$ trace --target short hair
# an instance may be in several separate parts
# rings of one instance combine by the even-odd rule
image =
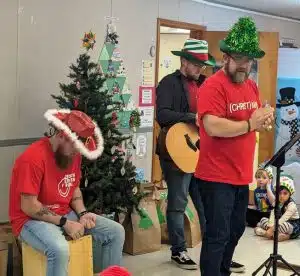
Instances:
[[[261,176],[265,175],[269,178],[270,178],[266,170],[265,170],[261,168],[259,168],[256,172],[255,174],[255,178],[261,177]]]

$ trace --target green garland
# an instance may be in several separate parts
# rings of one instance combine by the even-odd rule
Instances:
[[[251,17],[243,17],[238,20],[238,21],[232,28],[229,33],[225,40],[225,42],[229,48],[234,49],[235,52],[240,53],[255,54],[259,48],[259,42],[257,30],[255,23]]]

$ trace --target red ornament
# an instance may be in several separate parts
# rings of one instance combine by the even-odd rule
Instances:
[[[115,127],[118,123],[118,119],[117,114],[118,113],[114,112],[112,114],[112,123]]]
[[[78,99],[74,99],[73,102],[74,107],[77,108],[79,104],[79,103]]]
[[[112,118],[113,120],[117,119],[117,113],[115,112],[112,113]]]

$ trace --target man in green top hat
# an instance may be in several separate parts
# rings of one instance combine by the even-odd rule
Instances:
[[[155,153],[159,154],[160,162],[164,177],[168,187],[167,221],[172,254],[171,259],[175,264],[184,269],[197,269],[198,265],[188,256],[184,234],[184,214],[187,204],[189,191],[199,214],[202,231],[204,226],[203,222],[205,221],[200,196],[188,190],[195,188],[193,174],[183,172],[175,165],[166,149],[165,140],[168,129],[173,125],[179,122],[183,122],[192,124],[196,124],[196,116],[197,110],[196,101],[199,89],[206,77],[200,73],[204,71],[206,66],[215,66],[215,59],[208,53],[208,42],[201,40],[187,39],[181,51],[172,51],[173,54],[180,57],[181,63],[180,69],[175,72],[164,77],[159,84],[156,92],[157,96],[156,101],[156,118],[161,128]]]
[[[272,122],[274,109],[266,106],[262,107],[259,97],[259,93],[256,83],[249,78],[250,70],[255,59],[262,58],[266,53],[259,48],[258,35],[254,21],[248,17],[239,19],[230,31],[227,37],[220,42],[220,50],[224,53],[223,57],[224,67],[206,80],[200,89],[197,110],[199,119],[201,150],[195,174],[199,194],[202,200],[206,219],[206,230],[203,240],[201,254],[200,267],[202,276],[226,276],[231,274],[235,267],[231,267],[232,258],[235,248],[245,229],[249,190],[248,185],[253,179],[253,164],[256,139],[256,131],[262,131],[268,128]]]

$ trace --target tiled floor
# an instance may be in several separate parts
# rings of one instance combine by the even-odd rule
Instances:
[[[180,269],[171,264],[169,260],[170,256],[169,251],[167,246],[163,246],[162,250],[158,252],[136,256],[132,256],[126,255],[124,258],[124,264],[133,274],[133,276],[200,276],[200,271],[188,271]],[[242,274],[245,276],[252,275],[252,272],[267,258],[268,258],[272,250],[273,242],[254,236],[253,229],[248,228],[242,238],[239,244],[234,257],[235,260],[246,265],[246,273]],[[279,244],[279,252],[288,262],[300,265],[300,240],[292,240],[294,241],[289,241]],[[197,247],[189,250],[190,254],[195,260],[199,260],[200,246]],[[291,275],[291,273],[283,270],[278,270],[277,276],[286,276]],[[263,275],[263,272],[258,275]]]

